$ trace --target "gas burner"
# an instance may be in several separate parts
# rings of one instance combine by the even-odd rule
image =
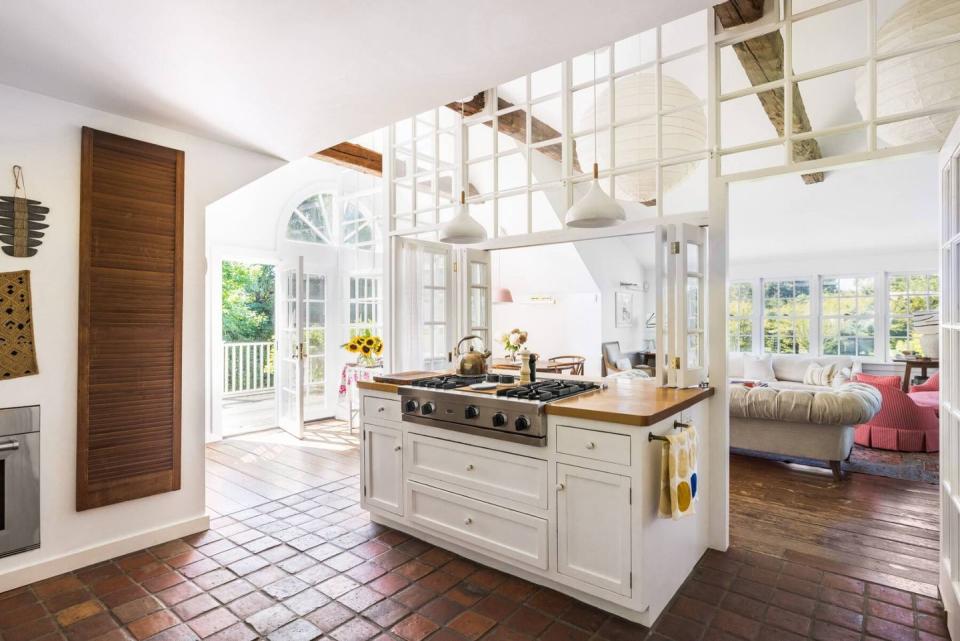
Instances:
[[[450,390],[468,386],[477,383],[484,382],[485,376],[472,376],[446,375],[417,380],[412,383],[413,386],[434,389]]]
[[[562,379],[554,379],[536,382],[498,391],[496,396],[545,402],[564,398],[585,392],[602,388],[598,384],[590,382],[566,380]]]

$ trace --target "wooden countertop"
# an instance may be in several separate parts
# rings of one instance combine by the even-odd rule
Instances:
[[[585,377],[585,379],[608,384],[606,389],[548,403],[545,410],[548,415],[569,417],[631,425],[642,427],[649,426],[714,395],[715,388],[697,389],[658,388],[652,380]],[[402,372],[376,377],[374,381],[358,381],[358,388],[392,393],[396,393],[399,387],[419,378],[450,372]]]

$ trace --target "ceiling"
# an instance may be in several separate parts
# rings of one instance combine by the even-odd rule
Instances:
[[[607,0],[597,12],[597,4],[562,0],[477,0],[467,3],[444,0],[421,0],[415,3],[365,0],[279,0],[271,2],[224,0],[150,2],[146,0],[35,0],[4,4],[4,30],[0,43],[0,82],[75,103],[230,143],[287,159],[297,158],[407,116],[712,5],[713,0]]]

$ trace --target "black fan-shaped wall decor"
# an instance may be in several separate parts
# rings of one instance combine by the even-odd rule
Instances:
[[[36,255],[44,234],[41,230],[46,229],[49,225],[43,222],[50,208],[42,206],[40,201],[27,199],[21,166],[13,166],[15,187],[13,196],[0,196],[0,248],[7,255],[17,257],[28,257]]]

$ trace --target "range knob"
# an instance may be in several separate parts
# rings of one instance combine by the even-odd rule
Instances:
[[[408,412],[413,412],[417,410],[419,406],[418,401],[411,399],[407,401],[406,400],[405,409]]]
[[[421,413],[425,415],[432,414],[436,409],[434,403],[428,401],[421,406]]]
[[[528,430],[531,426],[530,420],[525,416],[519,416],[515,421],[514,426],[517,431],[523,431]]]
[[[502,412],[498,412],[492,416],[492,422],[495,427],[501,427],[507,424],[507,416]]]
[[[468,419],[473,419],[478,417],[480,413],[479,407],[472,405],[468,405],[465,409],[465,417]]]

